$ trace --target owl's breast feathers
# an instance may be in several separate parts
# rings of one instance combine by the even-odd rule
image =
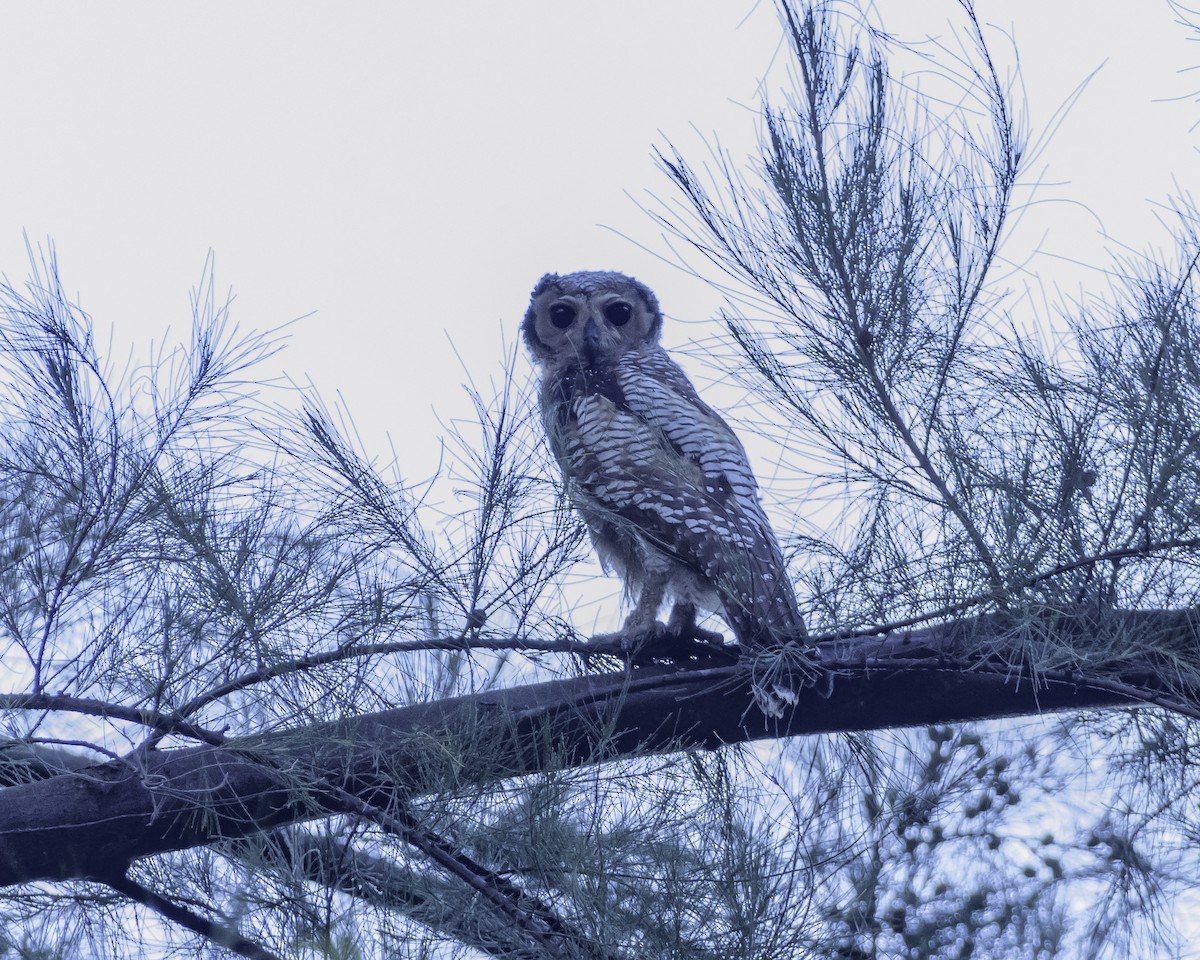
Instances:
[[[765,642],[770,636],[803,636],[803,628],[790,584],[783,580],[785,565],[757,495],[757,485],[741,444],[723,419],[702,401],[682,370],[658,347],[626,353],[617,363],[597,368],[567,363],[543,383],[543,409],[551,445],[568,481],[568,487],[602,555],[626,555],[635,545],[642,554],[656,551],[687,568],[717,589],[727,618],[743,643]]]
[[[567,475],[610,510],[631,506],[658,514],[672,524],[686,520],[689,508],[709,510],[727,503],[735,494],[755,496],[756,486],[748,468],[738,469],[746,460],[740,444],[718,415],[703,404],[681,370],[659,349],[659,357],[634,354],[615,366],[591,367],[584,364],[570,364],[544,386],[543,411],[554,411],[545,424],[551,444]],[[678,374],[678,382],[657,380],[666,366]],[[724,458],[716,455],[722,439],[731,447]]]

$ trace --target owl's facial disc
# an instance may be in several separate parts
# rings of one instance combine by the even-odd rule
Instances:
[[[552,367],[584,360],[590,365],[619,358],[626,352],[657,344],[662,322],[657,299],[649,289],[631,277],[610,271],[581,271],[565,275],[545,274],[535,288],[523,324],[524,336],[537,361]],[[591,335],[584,336],[589,323],[593,325]]]

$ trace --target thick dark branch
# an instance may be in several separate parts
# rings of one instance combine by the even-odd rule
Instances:
[[[411,706],[333,723],[185,749],[152,751],[0,791],[0,885],[38,880],[107,877],[135,858],[249,836],[282,825],[320,817],[343,808],[329,787],[377,802],[384,795],[398,799],[439,791],[471,790],[511,777],[635,756],[813,733],[848,731],[1157,702],[1194,714],[1200,712],[1200,697],[1172,694],[1156,678],[1154,664],[1140,662],[1102,676],[1037,674],[979,651],[1019,651],[1031,631],[1064,649],[1082,647],[1097,627],[1085,613],[1047,616],[1018,623],[985,618],[870,638],[829,642],[821,653],[838,677],[828,700],[805,689],[794,712],[770,721],[755,707],[746,670],[738,665],[688,669],[662,665],[538,684]],[[1103,631],[1117,630],[1176,649],[1196,649],[1196,630],[1188,611],[1108,612]]]

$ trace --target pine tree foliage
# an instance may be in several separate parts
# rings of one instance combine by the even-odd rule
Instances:
[[[671,960],[1065,958],[1185,955],[1199,856],[1196,757],[1200,678],[1196,623],[1200,327],[1195,290],[1200,247],[1195,210],[1180,202],[1172,254],[1116,264],[1112,289],[1058,318],[1019,316],[998,279],[1007,227],[1024,194],[1026,137],[1010,77],[988,48],[989,32],[964,0],[954,45],[907,49],[844,5],[780,5],[793,82],[762,108],[762,163],[746,171],[718,152],[708,169],[667,148],[659,155],[678,196],[658,213],[669,230],[725,274],[729,352],[762,403],[754,417],[786,443],[807,512],[791,553],[807,618],[837,679],[828,701],[813,695],[777,726],[756,715],[736,662],[695,653],[668,664],[632,665],[577,632],[593,569],[581,527],[556,485],[518,356],[510,355],[497,389],[470,388],[476,420],[454,428],[442,476],[421,482],[366,455],[343,413],[259,376],[279,340],[238,330],[207,266],[194,300],[191,339],[121,371],[100,350],[92,320],[67,296],[52,249],[32,251],[29,283],[0,286],[0,858],[0,957],[654,958]],[[899,66],[917,57],[954,98],[918,92]],[[1099,709],[984,721],[1078,705]]]

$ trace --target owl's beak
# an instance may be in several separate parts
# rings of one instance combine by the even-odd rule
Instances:
[[[601,333],[595,320],[589,317],[585,324],[583,335],[584,350],[590,359],[596,357],[601,341]]]
[[[589,318],[586,322],[583,336],[585,345],[592,348],[599,346],[601,337],[597,324],[593,318]]]

